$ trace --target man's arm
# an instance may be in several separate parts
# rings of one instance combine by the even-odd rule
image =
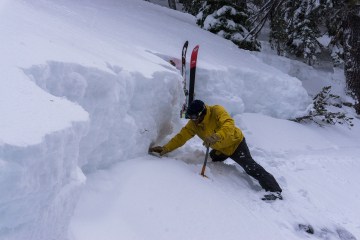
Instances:
[[[169,152],[170,152],[182,146],[190,139],[195,136],[196,132],[195,134],[194,126],[191,125],[193,124],[189,121],[181,130],[178,134],[173,137],[167,144],[163,146],[166,151]]]
[[[191,122],[189,121],[186,126],[182,128],[180,132],[171,139],[168,143],[163,146],[156,146],[149,149],[150,152],[156,152],[160,154],[161,156],[178,148],[184,145],[188,140],[192,138],[195,134],[194,125],[193,127]]]

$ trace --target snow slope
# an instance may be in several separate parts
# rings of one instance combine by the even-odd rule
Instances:
[[[359,127],[355,119],[355,127],[350,130],[343,126],[321,128],[311,125],[302,125],[284,120],[302,113],[312,99],[307,95],[326,83],[309,83],[311,78],[321,78],[325,75],[337,80],[336,91],[343,95],[342,75],[318,72],[289,60],[265,54],[255,54],[239,50],[232,43],[198,28],[192,16],[139,0],[86,0],[76,1],[64,0],[12,1],[2,0],[0,4],[0,69],[3,76],[0,80],[0,207],[0,239],[87,239],[237,239],[241,236],[247,239],[297,239],[308,238],[339,239],[357,239],[360,233],[357,185],[359,161]],[[186,123],[178,118],[180,107],[184,99],[179,71],[169,63],[169,58],[178,61],[184,40],[189,40],[191,50],[196,44],[200,45],[197,75],[196,96],[210,104],[222,104],[228,109],[244,132],[254,158],[277,178],[284,191],[285,200],[269,204],[258,200],[263,193],[258,185],[230,160],[223,164],[208,163],[207,180],[198,175],[204,157],[204,150],[199,139],[192,139],[187,145],[163,158],[150,157],[146,152],[151,143],[163,144]],[[315,229],[315,236],[297,230],[299,223],[312,224]]]

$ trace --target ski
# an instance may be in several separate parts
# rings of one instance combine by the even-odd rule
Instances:
[[[185,100],[181,109],[180,114],[180,118],[181,118],[185,117],[185,113],[187,109],[187,105],[188,97],[189,93],[187,88],[186,85],[186,56],[188,45],[188,41],[186,41],[183,46],[182,53],[182,64],[181,71],[183,79],[183,88],[185,96]]]
[[[199,45],[196,45],[192,52],[191,56],[190,67],[190,77],[189,90],[188,103],[190,106],[190,104],[194,99],[195,78],[196,70],[197,57],[198,55]]]

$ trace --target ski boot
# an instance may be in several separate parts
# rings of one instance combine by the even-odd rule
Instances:
[[[267,201],[274,201],[278,199],[281,200],[283,200],[283,198],[281,194],[281,192],[272,192],[268,194],[266,194],[264,195],[262,199],[262,200]]]

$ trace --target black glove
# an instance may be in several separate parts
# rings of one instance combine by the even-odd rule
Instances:
[[[170,151],[167,150],[167,149],[161,146],[156,146],[151,148],[150,147],[149,152],[155,152],[160,154],[160,156],[162,156]]]

